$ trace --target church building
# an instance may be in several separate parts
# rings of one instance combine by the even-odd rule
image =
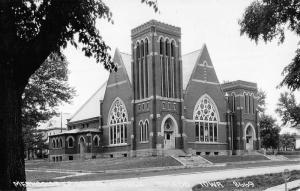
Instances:
[[[248,154],[260,149],[260,140],[257,110],[257,84],[240,80],[220,84],[205,43],[199,50],[183,55],[181,51],[181,28],[153,20],[134,28],[131,32],[131,54],[120,52],[117,48],[113,60],[118,66],[117,72],[110,73],[109,77],[100,87],[86,102],[82,107],[71,116],[67,124],[69,130],[49,137],[50,161],[72,160],[80,158],[125,157],[167,155],[182,155],[186,154],[199,155],[233,155]]]

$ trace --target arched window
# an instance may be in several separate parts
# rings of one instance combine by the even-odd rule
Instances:
[[[138,59],[140,56],[140,49],[139,42],[137,42],[136,47],[136,55]]]
[[[149,50],[148,43],[148,39],[146,37],[145,42],[145,54],[148,55],[149,55]]]
[[[134,72],[136,75],[135,74],[136,80],[135,79],[136,84],[136,98],[139,99],[140,97],[140,78],[139,80],[140,76],[140,46],[139,42],[137,42],[136,47],[136,59],[135,72]]]
[[[248,97],[246,93],[244,93],[244,108],[245,106],[244,110],[246,114],[248,111],[248,101],[247,97]]]
[[[195,141],[200,142],[217,142],[218,140],[218,121],[219,121],[217,108],[216,107],[208,96],[205,96],[199,100],[196,106],[194,111],[195,129],[196,137]]]
[[[69,137],[67,138],[68,144],[68,148],[72,148],[74,145],[74,138],[73,137]]]
[[[141,44],[141,57],[144,57],[144,43],[142,39]]]
[[[123,144],[127,143],[127,128],[128,116],[127,111],[125,105],[121,99],[117,98],[112,104],[109,114],[109,120],[110,144],[113,145]]]
[[[165,48],[166,54],[164,55],[169,56],[169,42],[168,38],[165,42]]]
[[[54,138],[52,141],[52,147],[55,148],[56,147]]]
[[[148,140],[148,127],[149,125],[147,119],[144,123],[144,125],[142,121],[139,123],[140,133],[140,141],[143,142],[147,142]]]
[[[56,147],[59,148],[60,146],[59,147],[59,142],[57,138],[56,141]]]
[[[235,93],[230,94],[232,95],[232,112],[235,112],[236,104],[236,100]]]
[[[163,51],[164,45],[163,38],[160,38],[160,55],[163,55]]]
[[[59,141],[60,141],[60,147],[63,147],[63,142],[61,137]]]
[[[255,114],[255,99],[253,94],[252,99],[252,106],[253,114]]]
[[[175,57],[175,45],[174,41],[172,41],[171,46],[171,56],[174,57]]]
[[[100,144],[100,139],[98,135],[95,135],[93,139],[93,145],[95,146],[99,146]]]
[[[140,141],[143,142],[143,122],[141,121],[139,122],[140,136]]]

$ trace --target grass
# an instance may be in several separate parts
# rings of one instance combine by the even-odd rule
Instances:
[[[241,156],[233,155],[231,156],[202,156],[206,159],[214,163],[221,163],[234,162],[251,161],[265,160],[269,160],[269,159],[262,155],[247,155]]]
[[[46,180],[49,180],[54,178],[59,177],[70,175],[71,174],[65,173],[48,172],[47,172],[27,171],[26,172],[26,180],[30,182],[38,182]]]
[[[181,166],[181,163],[171,157],[167,156],[168,157],[157,156],[159,157],[147,157],[125,158],[105,158],[101,159],[81,160],[68,161],[58,162],[53,162],[43,161],[31,162],[29,161],[25,163],[26,169],[61,169],[65,170],[86,171],[92,171],[97,172],[95,171],[114,170],[126,169],[139,168],[159,167],[170,166]]]
[[[282,173],[271,173],[273,174],[258,175],[245,177],[235,178],[228,179],[215,181],[210,183],[214,183],[220,182],[223,187],[220,186],[219,188],[208,186],[210,187],[206,187],[206,184],[199,184],[193,187],[192,190],[195,191],[215,191],[219,190],[226,191],[238,190],[249,191],[259,191],[264,190],[271,187],[279,185],[284,183],[284,180],[282,176]],[[293,170],[295,171],[291,171],[291,175],[289,181],[292,181],[300,179],[300,170]],[[244,187],[237,187],[234,185],[238,185],[239,182],[241,186],[244,182]]]
[[[300,155],[285,155],[283,156],[289,159],[300,159]]]

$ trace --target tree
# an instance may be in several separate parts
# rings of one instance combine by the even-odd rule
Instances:
[[[14,182],[25,182],[25,168],[23,156],[24,145],[23,144],[21,118],[21,111],[22,95],[26,85],[30,77],[41,65],[52,52],[60,53],[61,48],[66,48],[68,41],[72,45],[76,47],[80,44],[85,55],[89,57],[94,57],[96,61],[102,63],[107,70],[112,71],[116,70],[116,66],[113,62],[109,53],[109,48],[101,37],[99,30],[95,27],[96,19],[104,18],[112,23],[112,14],[107,6],[100,0],[42,0],[38,1],[32,0],[24,0],[20,1],[10,0],[0,0],[0,7],[0,95],[0,133],[1,137],[0,142],[0,151],[1,155],[0,160],[0,190],[23,190],[27,188],[14,187]],[[149,0],[143,0],[141,1],[152,7],[157,11],[156,3]]]
[[[23,135],[25,146],[25,151],[33,150],[37,148],[45,148],[45,141],[41,133],[37,131],[36,127],[38,126],[38,123],[44,122],[54,116],[58,114],[56,107],[60,104],[64,102],[68,104],[75,94],[75,90],[69,86],[68,81],[68,63],[63,55],[59,56],[55,53],[52,53],[45,61],[37,71],[31,76],[22,96],[22,123]]]
[[[260,128],[261,142],[263,148],[267,149],[271,148],[270,149],[278,148],[279,142],[279,134],[280,128],[275,124],[276,120],[271,116],[263,114],[260,119],[259,124]]]
[[[295,147],[295,135],[285,134],[281,135],[280,136],[280,148],[281,148],[286,151],[288,149],[294,149]]]
[[[299,123],[300,125],[300,105],[296,103],[295,95],[292,93],[285,92],[280,94],[279,103],[278,102],[276,111],[279,115],[280,116],[284,126],[285,125],[288,123],[291,124],[292,127],[296,127]]]
[[[258,100],[257,98],[258,103],[257,105],[257,109],[259,112],[259,113],[263,114],[265,111],[265,104],[266,106],[265,98],[266,100],[266,95],[265,91],[264,91],[261,89],[259,89],[257,93]]]
[[[256,43],[261,39],[267,42],[271,41],[278,36],[279,39],[278,43],[283,43],[285,39],[285,30],[290,30],[300,36],[300,2],[296,0],[286,0],[278,1],[262,0],[258,0],[251,3],[246,9],[243,15],[242,19],[239,20],[241,35],[246,34],[251,40],[255,40]],[[285,67],[282,73],[285,77],[280,84],[280,86],[286,86],[293,91],[300,88],[300,49],[296,49],[296,55],[290,64]]]

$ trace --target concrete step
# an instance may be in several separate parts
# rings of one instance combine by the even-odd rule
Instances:
[[[183,150],[179,149],[171,149],[169,150],[165,150],[163,151],[163,155],[168,156],[185,156],[186,154]]]
[[[282,155],[266,155],[264,156],[273,161],[285,161],[290,160]]]
[[[183,165],[187,167],[202,167],[211,166],[214,164],[200,156],[180,156],[178,157],[173,157]]]

